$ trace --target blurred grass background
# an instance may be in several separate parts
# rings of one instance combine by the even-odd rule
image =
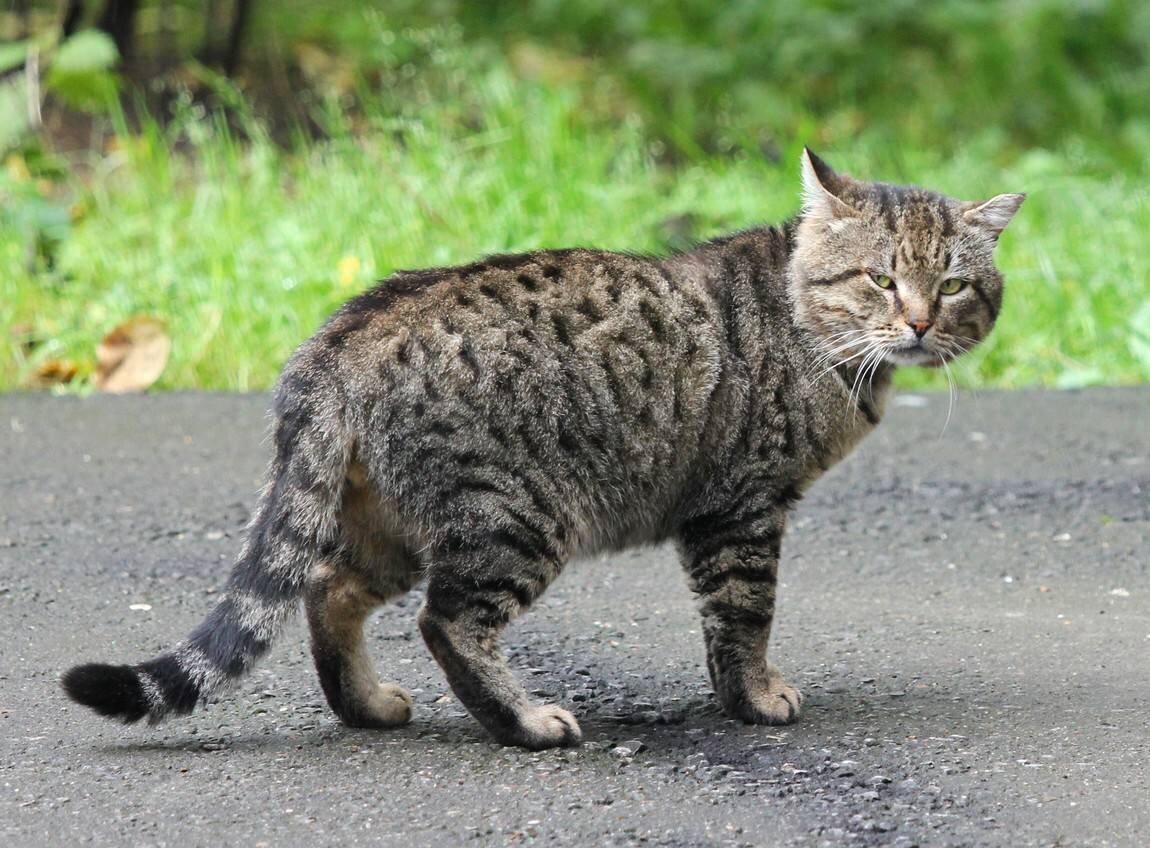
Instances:
[[[578,244],[663,252],[721,232],[785,218],[797,209],[798,153],[808,143],[839,168],[862,177],[919,183],[971,200],[1010,190],[1031,195],[998,250],[1008,282],[1006,306],[991,341],[961,363],[962,386],[1078,385],[1150,381],[1150,193],[1150,4],[1112,0],[946,0],[890,3],[663,0],[631,5],[592,0],[332,2],[252,2],[241,61],[225,76],[203,54],[204,32],[232,7],[226,2],[141,2],[131,53],[78,95],[47,78],[42,120],[4,141],[0,192],[0,390],[56,382],[60,391],[87,391],[98,341],[117,323],[139,314],[165,321],[174,345],[159,388],[253,389],[269,386],[289,352],[340,302],[395,269],[461,262],[486,253]],[[58,27],[57,4],[10,3],[0,31],[17,50]],[[904,372],[903,386],[940,386],[941,374]]]

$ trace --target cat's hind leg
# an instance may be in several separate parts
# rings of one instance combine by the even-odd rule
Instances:
[[[350,485],[344,501],[340,519],[344,542],[340,550],[315,569],[304,594],[313,656],[325,696],[334,712],[349,726],[383,728],[407,724],[413,712],[411,695],[398,684],[380,682],[364,638],[364,626],[371,612],[383,603],[409,590],[419,578],[419,565],[396,532],[396,524],[365,487]]]
[[[364,624],[371,611],[387,599],[372,590],[367,581],[346,567],[334,567],[328,562],[318,568],[304,596],[311,635],[312,654],[326,699],[333,710],[345,724],[355,727],[391,727],[408,723],[412,714],[412,698],[400,685],[380,682],[368,651],[364,635]]]
[[[535,750],[580,744],[581,730],[571,713],[555,705],[535,705],[512,673],[498,646],[498,636],[508,622],[531,604],[560,571],[560,561],[554,549],[539,532],[493,531],[464,545],[456,544],[441,545],[428,568],[429,579],[426,602],[419,615],[419,625],[429,648],[444,671],[454,693],[480,723],[501,743]]]

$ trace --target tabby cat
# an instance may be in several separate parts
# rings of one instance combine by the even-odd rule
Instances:
[[[363,627],[373,609],[427,579],[418,627],[460,701],[499,742],[536,749],[579,743],[580,727],[567,709],[533,703],[499,652],[499,632],[541,594],[574,556],[673,539],[702,613],[709,674],[722,709],[747,722],[784,725],[797,719],[803,697],[766,658],[786,514],[808,486],[878,424],[896,365],[943,366],[985,338],[999,313],[1004,282],[992,259],[996,242],[1025,197],[1007,193],[983,202],[960,202],[927,190],[854,180],[803,151],[803,211],[780,227],[750,229],[665,258],[576,249],[494,256],[464,267],[400,272],[345,304],[287,363],[274,394],[274,454],[266,487],[222,599],[202,624],[167,653],[136,665],[81,665],[61,680],[70,698],[126,723],[184,713],[252,669],[303,596],[319,678],[331,708],[348,726],[384,728],[409,721],[413,699],[400,685],[380,682],[366,649]]]

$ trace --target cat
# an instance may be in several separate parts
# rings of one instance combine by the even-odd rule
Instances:
[[[185,713],[250,670],[303,597],[319,679],[332,710],[348,726],[386,728],[410,721],[413,699],[400,685],[379,682],[362,631],[371,610],[427,579],[417,626],[459,700],[500,743],[538,749],[580,743],[580,725],[565,708],[533,703],[498,651],[499,631],[531,604],[577,555],[672,539],[700,605],[709,675],[723,711],[747,722],[774,725],[796,720],[803,698],[767,659],[781,541],[788,512],[809,486],[879,423],[895,366],[941,366],[986,338],[1000,311],[1004,283],[993,256],[998,238],[1026,196],[1004,193],[984,202],[960,202],[923,189],[856,180],[803,150],[801,213],[780,226],[750,229],[662,258],[579,249],[492,256],[468,266],[400,272],[348,302],[290,357],[274,392],[274,458],[244,545],[221,601],[191,634],[167,653],[136,665],[80,665],[62,676],[70,698],[126,723]]]

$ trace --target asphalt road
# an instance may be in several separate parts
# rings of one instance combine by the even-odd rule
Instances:
[[[263,396],[175,395],[121,399],[0,396],[0,845],[428,845],[482,844],[1135,846],[1150,838],[1150,389],[964,395],[944,436],[945,397],[901,396],[876,434],[802,501],[784,548],[783,582],[772,657],[808,696],[802,723],[784,729],[746,727],[723,718],[709,697],[698,618],[670,549],[646,549],[574,564],[507,639],[513,662],[532,690],[574,709],[588,742],[579,750],[533,753],[499,747],[463,712],[414,630],[418,593],[375,617],[371,641],[382,675],[412,688],[418,706],[411,726],[384,732],[346,730],[326,711],[298,623],[236,693],[194,715],[153,728],[112,725],[64,701],[57,675],[76,660],[136,661],[173,642],[208,611],[235,553],[267,455]]]

